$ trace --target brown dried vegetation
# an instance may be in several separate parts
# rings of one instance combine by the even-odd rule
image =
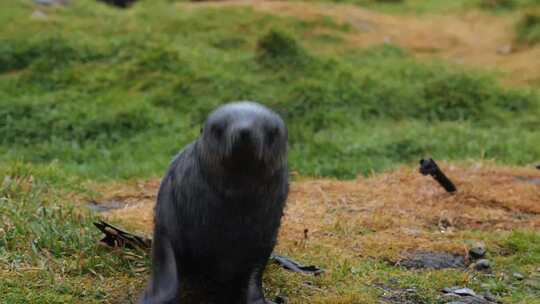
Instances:
[[[191,9],[198,6],[243,6],[267,13],[307,20],[315,20],[322,17],[329,17],[337,23],[350,25],[353,30],[346,33],[331,32],[348,42],[350,48],[363,48],[384,43],[392,43],[404,48],[418,58],[439,58],[458,64],[493,71],[503,71],[503,82],[513,85],[529,85],[537,83],[540,79],[540,47],[532,48],[516,47],[515,42],[514,25],[516,20],[512,17],[497,16],[476,10],[472,10],[459,15],[428,14],[420,16],[402,16],[385,14],[361,8],[357,6],[344,4],[337,5],[311,2],[273,1],[254,1],[235,0],[231,1],[207,2],[192,4],[178,4],[183,8]],[[322,28],[315,30],[314,35],[327,33],[328,29]]]
[[[433,250],[466,254],[467,231],[476,230],[494,232],[503,232],[518,228],[540,228],[540,171],[526,168],[502,167],[484,163],[479,163],[468,166],[458,165],[446,165],[440,166],[456,184],[458,191],[454,194],[447,193],[431,178],[420,175],[415,168],[403,167],[396,171],[350,181],[324,180],[293,181],[281,232],[278,250],[289,252],[309,252],[315,250],[319,254],[380,258],[395,261],[402,253],[414,250]],[[151,234],[154,201],[159,185],[158,179],[149,181],[120,184],[97,185],[102,193],[101,202],[118,201],[129,203],[123,208],[104,212],[105,217],[115,220],[136,231]]]

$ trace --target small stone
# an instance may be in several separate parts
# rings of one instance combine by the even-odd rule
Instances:
[[[498,302],[498,301],[495,296],[488,291],[484,293],[484,298],[489,301],[492,302],[496,302],[494,303]]]
[[[289,302],[288,297],[282,295],[278,295],[275,299],[276,304],[288,304]]]
[[[410,228],[404,228],[403,231],[406,234],[412,236],[420,236],[422,233],[422,231],[418,229]]]
[[[34,11],[31,15],[31,18],[36,19],[46,19],[47,17],[47,16],[44,12],[37,10],[38,11]]]
[[[137,1],[138,0],[97,0],[107,4],[110,5],[120,8],[127,8]]]
[[[472,289],[466,288],[459,288],[461,289],[454,290],[453,293],[462,296],[476,296],[476,294]]]
[[[33,0],[33,2],[40,5],[44,5],[48,6],[53,5],[66,5],[68,4],[68,0]]]
[[[408,293],[416,293],[416,289],[414,288],[410,288],[403,290]]]
[[[484,257],[487,251],[484,245],[477,245],[469,249],[469,255],[474,259],[480,259]]]
[[[467,304],[465,302],[457,301],[454,301],[450,302],[445,303],[447,304]]]
[[[518,280],[522,280],[524,279],[524,275],[520,273],[516,272],[514,272],[513,275],[514,278]]]
[[[497,53],[501,55],[507,55],[513,52],[513,48],[511,44],[507,44],[502,46],[497,49]]]
[[[535,168],[540,170],[540,164],[539,164],[535,166]]]
[[[489,260],[485,259],[479,259],[474,265],[474,269],[477,271],[481,271],[490,269],[491,267]]]
[[[397,265],[410,269],[437,269],[456,268],[461,269],[465,268],[465,262],[463,257],[458,255],[454,255],[449,253],[443,252],[431,252],[419,251],[417,252],[409,253],[408,257],[398,262]]]
[[[442,289],[443,293],[453,293],[454,290],[459,289],[459,288],[454,287],[450,288],[446,287]]]

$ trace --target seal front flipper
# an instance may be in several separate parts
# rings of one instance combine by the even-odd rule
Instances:
[[[166,221],[172,221],[171,217],[164,217],[163,214],[169,214],[170,205],[174,198],[173,185],[173,178],[168,173],[162,181],[158,194],[155,212],[156,217],[165,218],[165,222],[156,222],[154,226],[154,239],[152,243],[152,271],[149,285],[145,291],[140,303],[144,304],[171,303],[179,303],[180,296],[179,292],[180,288],[179,280],[178,267],[172,236],[177,232],[166,227],[171,224]]]
[[[152,264],[152,277],[148,288],[145,292],[140,302],[142,304],[154,304],[179,303],[179,283],[177,269],[174,252],[169,239],[166,235],[157,233],[153,242],[152,255],[153,266]]]

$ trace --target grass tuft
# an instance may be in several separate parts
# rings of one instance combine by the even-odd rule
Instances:
[[[527,12],[521,17],[520,21],[516,24],[517,41],[531,46],[540,43],[540,13],[531,12]]]
[[[308,59],[307,53],[291,35],[284,32],[273,29],[259,39],[257,43],[257,59],[263,64],[267,66],[297,68],[302,66]]]
[[[75,189],[69,184],[76,183],[77,179],[67,177],[55,166],[37,167],[19,163],[0,168],[0,175],[4,177],[0,189],[0,275],[3,279],[0,283],[0,302],[5,303],[21,303],[36,302],[59,303],[63,301],[76,301],[97,302],[112,299],[111,291],[119,285],[124,285],[128,292],[133,291],[134,268],[149,265],[147,260],[126,260],[96,245],[100,236],[92,223],[97,218],[65,200],[73,194],[81,194],[82,189]],[[130,284],[123,284],[120,277],[130,277]],[[42,289],[44,293],[35,293]]]

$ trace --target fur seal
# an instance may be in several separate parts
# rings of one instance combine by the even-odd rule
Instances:
[[[286,126],[278,114],[263,106],[253,102],[244,101],[226,104],[213,111],[206,120],[199,138],[187,146],[175,157],[161,183],[155,208],[155,222],[152,249],[152,268],[150,281],[139,303],[234,304],[267,304],[272,302],[265,300],[262,285],[262,274],[275,245],[288,191],[287,142],[288,134]]]

